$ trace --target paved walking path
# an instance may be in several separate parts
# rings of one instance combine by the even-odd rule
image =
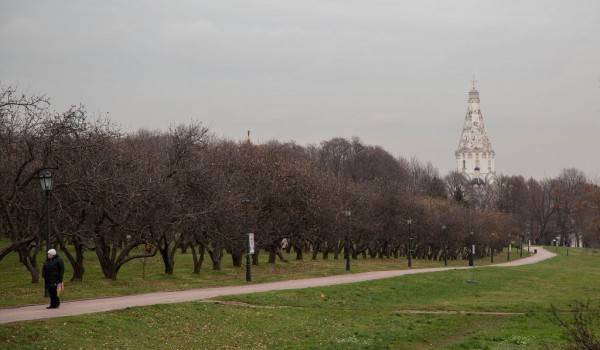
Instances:
[[[430,268],[384,271],[379,271],[314,278],[237,286],[210,288],[204,288],[180,291],[162,292],[125,296],[62,302],[60,308],[48,310],[45,305],[38,305],[0,309],[0,324],[21,321],[45,319],[59,317],[111,311],[131,307],[186,302],[202,300],[228,295],[237,295],[279,290],[286,290],[326,286],[389,278],[404,275],[462,269],[466,269],[470,267],[439,267]],[[497,267],[518,266],[536,263],[553,257],[556,255],[540,247],[531,247],[537,250],[537,254],[521,259],[506,263],[482,266],[481,268],[488,267]]]

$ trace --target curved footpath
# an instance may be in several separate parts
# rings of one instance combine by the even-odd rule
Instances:
[[[379,271],[314,278],[235,286],[186,290],[182,291],[162,292],[116,297],[62,302],[60,308],[48,310],[45,305],[38,305],[0,309],[0,324],[22,321],[35,320],[77,315],[102,312],[140,306],[198,301],[226,295],[237,295],[279,290],[299,289],[334,285],[389,278],[398,276],[421,273],[462,269],[466,269],[470,267],[439,267],[431,268],[384,271]],[[536,263],[553,257],[556,255],[540,247],[531,247],[537,250],[537,254],[521,259],[506,263],[491,265],[485,265],[480,267],[503,267],[518,266]]]

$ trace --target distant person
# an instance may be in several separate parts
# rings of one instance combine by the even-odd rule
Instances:
[[[47,253],[47,259],[44,264],[42,272],[42,276],[45,281],[45,288],[47,289],[50,296],[50,306],[46,309],[55,309],[60,307],[60,301],[58,297],[57,288],[58,284],[62,283],[63,279],[64,271],[64,264],[62,260],[58,255],[55,249],[50,249]]]

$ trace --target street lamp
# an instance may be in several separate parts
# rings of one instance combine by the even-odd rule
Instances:
[[[251,268],[250,255],[251,249],[250,234],[248,230],[248,214],[251,207],[251,201],[248,197],[242,198],[242,206],[245,211],[245,224],[246,246],[246,281],[249,282],[251,281]]]
[[[495,236],[493,232],[491,235],[490,252],[491,258],[490,263],[492,263],[493,265],[494,259],[494,251],[495,247],[494,240]]]
[[[523,245],[524,235],[525,234],[521,233],[520,249],[520,257],[524,256],[523,255]]]
[[[471,244],[470,249],[470,259],[469,266],[473,266],[472,267],[471,273],[472,271],[471,279],[466,281],[468,282],[466,283],[477,283],[479,282],[474,279],[475,268],[474,259],[475,250],[474,233],[472,230],[469,235]]]
[[[510,260],[510,256],[512,244],[511,239],[511,234],[508,235],[509,240],[507,259],[508,262]]]
[[[39,178],[42,189],[45,193],[46,201],[46,240],[47,242],[46,251],[51,250],[50,241],[50,193],[52,189],[53,184],[53,180],[51,172],[49,170],[45,170],[40,174]]]
[[[347,207],[344,211],[344,213],[347,219],[347,224],[348,230],[347,234],[345,251],[346,263],[346,270],[350,272],[350,233],[351,228],[350,221],[352,212],[351,211],[350,207]]]
[[[447,266],[447,260],[448,242],[448,238],[446,229],[446,225],[442,225],[442,229],[444,237],[445,242],[444,245],[444,265]]]
[[[470,243],[469,252],[470,250],[469,259],[469,266],[474,266],[474,233],[472,230],[469,235],[470,237]]]
[[[410,217],[408,220],[407,218],[408,230],[408,242],[407,251],[408,263],[408,267],[412,267],[412,261],[411,252],[412,252],[411,248],[412,244],[411,243],[413,238],[411,234],[411,228],[412,220]]]

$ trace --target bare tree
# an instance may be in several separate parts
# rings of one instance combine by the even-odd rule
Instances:
[[[107,154],[112,150],[112,145],[119,136],[119,132],[111,126],[109,121],[101,119],[90,121],[82,107],[70,109],[64,116],[68,122],[64,125],[65,131],[54,140],[54,149],[51,155],[51,163],[56,166],[56,184],[54,189],[56,213],[54,217],[54,230],[57,243],[73,268],[72,281],[82,281],[84,274],[84,252],[88,249],[94,249],[93,237],[89,221],[90,206],[95,203],[88,188],[96,182],[96,170],[104,165],[105,158],[98,155]]]
[[[37,283],[39,279],[39,270],[37,262],[37,253],[44,249],[42,242],[46,240],[42,230],[42,211],[40,193],[36,178],[41,170],[50,166],[47,162],[51,147],[52,136],[58,128],[54,128],[50,120],[54,117],[48,112],[49,101],[45,96],[41,95],[28,96],[24,94],[18,94],[15,88],[0,85],[0,184],[3,190],[0,194],[0,234],[9,237],[12,244],[0,254],[0,259],[13,250],[17,251],[21,261],[30,273],[32,283]]]
[[[569,246],[573,244],[573,239],[578,246],[580,241],[582,221],[583,221],[579,214],[581,212],[584,186],[587,182],[585,175],[578,169],[571,168],[562,170],[560,175],[553,181],[553,196],[556,215],[555,226],[556,224],[556,233],[559,235],[561,243]]]

